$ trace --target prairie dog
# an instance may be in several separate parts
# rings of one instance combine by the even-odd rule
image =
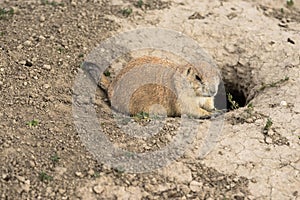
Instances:
[[[102,75],[100,84],[103,89],[107,91],[108,97],[113,107],[118,111],[133,115],[142,112],[153,114],[165,114],[170,117],[179,116],[185,114],[192,117],[199,118],[209,116],[214,109],[214,96],[217,94],[218,86],[220,82],[220,76],[217,70],[205,62],[201,62],[199,66],[195,67],[191,65],[177,65],[165,59],[151,56],[144,56],[132,60],[119,72],[113,80],[109,80],[106,76]]]

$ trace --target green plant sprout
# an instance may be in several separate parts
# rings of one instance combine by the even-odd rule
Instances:
[[[37,126],[39,122],[36,120],[34,119],[30,121],[25,124],[27,125],[31,128],[32,127],[36,127]]]
[[[57,163],[60,159],[60,158],[57,154],[53,154],[55,155],[51,156],[51,158],[50,158],[53,163]]]
[[[53,179],[53,177],[44,172],[40,172],[39,175],[39,179],[44,182],[47,181],[52,181]]]
[[[272,119],[270,118],[268,118],[266,124],[264,128],[264,133],[266,134],[270,129],[273,124]]]
[[[289,80],[289,77],[286,76],[286,77],[275,82],[273,82],[269,84],[262,84],[261,88],[259,90],[261,91],[265,89],[270,87],[274,87],[278,86],[278,85],[283,83]]]
[[[103,74],[107,77],[109,77],[111,74],[107,69]]]
[[[233,100],[233,96],[229,93],[227,95],[228,100],[231,105],[232,106],[230,106],[232,110],[240,108],[239,107],[239,106],[237,102]]]
[[[137,7],[141,8],[144,4],[143,0],[138,0],[136,4]]]
[[[133,12],[132,8],[125,8],[121,10],[122,15],[126,17],[127,17]]]
[[[133,116],[133,118],[137,119],[138,120],[149,119],[149,113],[148,113],[141,111],[143,112],[140,112]]]
[[[99,172],[95,172],[92,176],[93,178],[97,178],[100,177],[100,173]]]
[[[11,8],[9,10],[2,8],[0,8],[0,20],[4,19],[8,19],[8,17],[12,17],[14,14],[14,10],[15,9]]]
[[[294,1],[292,0],[286,0],[286,2],[287,6],[291,6],[290,7],[294,5]]]

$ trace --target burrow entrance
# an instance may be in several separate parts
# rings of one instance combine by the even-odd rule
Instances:
[[[223,83],[219,85],[218,93],[215,98],[215,106],[217,109],[230,111],[239,108],[246,106],[252,98],[248,95],[250,95],[250,91],[254,88],[255,84],[253,81],[253,74],[251,73],[251,69],[249,65],[244,66],[239,63],[237,65],[231,66],[227,65],[223,67],[221,71]]]

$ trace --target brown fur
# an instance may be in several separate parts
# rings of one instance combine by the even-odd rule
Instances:
[[[180,79],[176,78],[176,76],[169,76],[161,77],[174,84],[173,84],[175,88],[169,88],[165,86],[157,84],[150,84],[142,85],[137,89],[131,93],[128,91],[131,95],[128,109],[123,107],[119,110],[122,112],[128,112],[133,115],[134,115],[140,112],[145,112],[155,114],[160,114],[161,109],[155,110],[153,106],[158,105],[163,107],[168,116],[179,116],[182,114],[186,114],[197,118],[209,115],[214,108],[214,98],[219,82],[219,74],[206,63],[200,66],[200,68],[196,68],[190,65],[183,65],[185,66],[176,65],[167,60],[156,57],[144,56],[130,61],[110,83],[103,75],[103,80],[101,81],[102,85],[107,92],[110,100],[113,97],[115,88],[120,83],[120,79],[125,76],[125,74],[130,72],[130,70],[145,67],[149,64],[155,66],[156,64],[158,68],[157,72],[159,73],[159,68],[167,67],[179,74],[188,82],[188,86],[180,83]],[[142,73],[140,77],[135,77],[137,80],[145,78]],[[175,92],[179,92],[176,96]]]

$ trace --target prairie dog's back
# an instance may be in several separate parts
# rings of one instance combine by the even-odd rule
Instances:
[[[210,114],[208,110],[214,109],[213,100],[213,96],[207,97],[209,87],[206,87],[211,83],[207,83],[207,74],[200,74],[198,70],[191,65],[181,65],[175,64],[165,59],[151,56],[144,56],[132,60],[119,72],[109,85],[107,89],[108,96],[112,104],[118,111],[128,113],[134,115],[140,112],[145,112],[149,113],[156,110],[154,105],[159,105],[164,108],[167,115],[170,116],[178,116],[186,110],[188,110],[186,114],[191,114],[192,116],[199,117]],[[181,107],[180,103],[185,105]],[[206,106],[201,107],[203,103]],[[205,98],[202,98],[205,94]]]

